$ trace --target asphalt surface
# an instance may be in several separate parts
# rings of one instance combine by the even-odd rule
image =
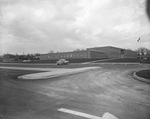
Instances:
[[[31,73],[39,72],[41,71],[2,69],[0,69],[0,118],[3,119],[86,119],[83,117],[77,116],[58,111],[58,109],[64,108],[97,116],[101,117],[106,111],[114,115],[120,119],[150,119],[150,85],[140,81],[136,80],[132,77],[133,72],[143,69],[150,68],[150,65],[144,64],[138,65],[140,64],[94,64],[88,65],[75,65],[56,67],[59,68],[63,67],[63,68],[91,66],[96,66],[101,67],[100,69],[92,70],[76,74],[69,75],[65,75],[60,77],[48,79],[36,80],[21,80],[17,78],[18,76]],[[38,65],[34,66],[18,65],[21,67],[47,67],[45,68],[55,67],[52,65]],[[10,66],[17,66],[15,64]],[[6,64],[7,67],[10,64]]]

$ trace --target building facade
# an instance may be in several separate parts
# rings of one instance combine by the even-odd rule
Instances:
[[[85,50],[83,51],[79,51],[67,52],[55,53],[41,54],[40,56],[40,60],[48,60],[63,59],[73,59],[88,58],[101,58],[99,57],[103,58],[107,57],[105,55],[105,53],[99,51],[89,50]]]
[[[88,50],[94,50],[102,52],[104,52],[107,58],[137,58],[137,52],[130,50],[120,48],[109,46],[105,46],[107,47],[102,47],[88,48]]]
[[[96,58],[135,58],[137,57],[137,53],[133,51],[119,48],[114,47],[110,46],[105,46],[107,47],[103,47],[87,48],[86,50],[80,51],[67,52],[55,53],[41,54],[40,56],[40,60],[48,60],[63,59],[74,59],[93,58],[93,59]]]

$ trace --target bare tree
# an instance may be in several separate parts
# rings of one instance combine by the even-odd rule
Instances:
[[[150,53],[150,49],[143,47],[141,47],[136,50],[139,54],[144,55],[146,55]]]
[[[49,53],[50,54],[54,53],[54,51],[52,50],[50,50]]]

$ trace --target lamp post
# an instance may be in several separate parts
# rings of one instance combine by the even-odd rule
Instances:
[[[140,57],[140,61],[141,63],[142,54],[141,43],[140,46],[139,53]],[[137,41],[137,43],[140,43],[141,38],[139,37]]]

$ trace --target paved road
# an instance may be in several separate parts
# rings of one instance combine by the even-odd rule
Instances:
[[[110,65],[112,64],[97,64],[97,66],[103,67],[100,69],[72,75],[43,80],[26,81],[17,79],[17,75],[18,76],[25,74],[38,72],[40,71],[25,71],[15,70],[1,69],[0,72],[0,118],[5,119],[86,119],[83,117],[77,116],[58,111],[58,109],[63,108],[94,115],[102,117],[102,116],[106,111],[114,115],[120,119],[150,119],[150,85],[136,80],[132,78],[132,72],[145,68],[150,68],[150,66],[145,64],[145,65],[132,64],[128,65],[118,64]]]

